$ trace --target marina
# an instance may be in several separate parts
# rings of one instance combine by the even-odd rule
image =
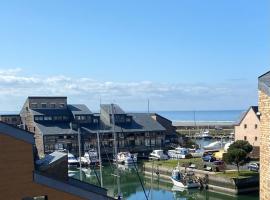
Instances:
[[[209,200],[213,199],[218,200],[259,200],[258,193],[250,193],[246,195],[227,195],[220,193],[214,192],[207,190],[193,189],[185,190],[185,189],[173,186],[172,181],[162,178],[162,176],[151,179],[151,174],[145,175],[143,172],[142,163],[138,164],[139,174],[143,181],[144,186],[149,200],[161,200],[165,199],[180,200]],[[130,200],[142,200],[146,199],[144,193],[137,176],[135,170],[133,166],[119,165],[120,178],[120,188],[123,195],[123,199]],[[111,175],[116,171],[108,165],[103,166],[103,179],[104,187],[108,189],[108,194],[111,196],[116,196],[117,194],[116,177]],[[99,184],[93,170],[84,170],[83,175],[83,181],[94,184]],[[79,169],[73,169],[73,177],[79,179]],[[98,170],[97,172],[98,176],[99,174]]]

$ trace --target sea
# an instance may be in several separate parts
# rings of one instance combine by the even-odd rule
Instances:
[[[216,121],[233,122],[237,120],[241,115],[244,111],[245,110],[217,110],[213,111],[157,111],[155,112],[162,116],[169,119],[174,122],[185,121]]]

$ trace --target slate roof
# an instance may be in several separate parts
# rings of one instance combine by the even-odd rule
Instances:
[[[38,115],[53,116],[64,116],[62,115],[69,116],[70,114],[70,112],[66,109],[31,109],[32,114],[34,115]]]
[[[64,122],[57,122],[59,123],[53,122],[45,122],[37,123],[36,121],[36,124],[44,136],[45,135],[55,135],[72,134],[77,134],[77,131],[71,129],[70,123]]]
[[[102,104],[100,105],[101,109],[102,109],[108,114],[112,114],[111,104]],[[125,113],[117,104],[113,104],[114,110],[114,114],[125,114]]]
[[[251,108],[255,114],[260,121],[260,117],[261,116],[257,115],[258,111],[258,106],[250,106],[248,110],[242,113],[241,114],[239,118],[238,117],[238,121],[237,119],[235,123],[236,126],[240,125],[243,120],[246,116],[247,114],[250,110]]]
[[[267,72],[259,77],[258,80],[258,86],[259,90],[260,90],[264,92],[268,95],[270,96],[270,71]]]
[[[166,129],[160,124],[152,118],[150,114],[146,113],[126,113],[130,116],[132,116],[132,120],[131,124],[117,125],[115,125],[115,131],[118,132],[128,133],[133,132],[145,132],[150,131],[148,132],[155,131],[165,131]],[[107,124],[101,121],[100,130],[101,132],[106,133],[111,133],[113,130],[113,125],[111,124]],[[96,133],[97,129],[95,129],[87,127],[83,127],[83,129],[87,130],[87,131],[92,133]]]
[[[71,104],[67,105],[67,106],[69,110],[73,115],[73,116],[78,115],[89,115],[93,114],[86,105],[82,104]]]

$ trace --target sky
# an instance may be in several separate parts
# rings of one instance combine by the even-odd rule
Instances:
[[[150,100],[150,110],[154,111],[169,110],[222,110],[245,109],[251,105],[257,105],[257,77],[270,69],[270,1],[266,0],[206,0],[202,1],[194,0],[177,0],[161,1],[157,0],[117,1],[60,0],[32,1],[28,0],[20,1],[9,0],[0,2],[0,111],[19,111],[27,96],[68,96],[68,103],[84,103],[93,111],[99,110],[99,103],[118,103],[125,111],[147,111],[147,100]]]

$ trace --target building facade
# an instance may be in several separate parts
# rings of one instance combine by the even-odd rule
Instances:
[[[263,75],[258,78],[259,102],[260,122],[260,131],[261,129],[260,138],[260,200],[269,200],[270,198],[270,143],[270,72],[267,72],[267,73]]]
[[[235,140],[243,140],[247,141],[254,147],[259,147],[260,145],[260,116],[258,112],[258,106],[251,106],[246,112],[245,111],[235,125]]]
[[[68,177],[67,173],[65,174],[62,173],[67,171],[67,156],[66,154],[61,158],[66,160],[65,170],[61,170],[64,167],[61,163],[61,169],[59,173],[59,169],[54,169],[52,168],[41,171],[36,167],[34,139],[33,134],[0,121],[0,150],[1,152],[0,157],[1,161],[0,170],[0,175],[1,179],[0,184],[0,199],[13,200],[33,200],[37,199],[42,200],[57,200],[61,199],[70,200],[111,200],[112,198],[107,196],[107,191],[105,189],[73,179]],[[55,160],[55,156],[51,156],[51,157]],[[54,162],[58,164],[58,161]]]
[[[67,97],[28,97],[20,113],[22,125],[25,129],[34,133],[39,156],[43,156],[56,150],[66,150],[78,156],[78,142],[81,142],[82,153],[90,149],[97,148],[97,134],[99,135],[101,143],[101,154],[112,154],[113,144],[114,138],[113,134],[115,131],[118,144],[119,151],[127,151],[139,153],[151,152],[154,149],[163,147],[168,133],[168,127],[164,128],[157,120],[153,118],[151,114],[145,113],[125,113],[118,105],[104,104],[100,106],[100,113],[92,113],[87,106],[80,104],[67,104]],[[80,140],[77,139],[80,134]]]
[[[0,121],[2,121],[2,122],[10,124],[14,126],[19,126],[21,123],[21,118],[19,114],[1,114],[0,117]]]

